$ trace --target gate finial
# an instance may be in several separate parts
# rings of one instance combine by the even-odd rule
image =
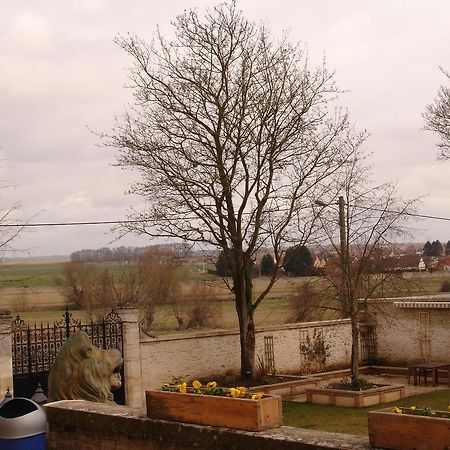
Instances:
[[[1,406],[6,403],[10,400],[12,399],[12,395],[10,391],[10,387],[7,387],[7,390],[4,399],[0,402],[0,406]]]
[[[44,393],[40,382],[38,382],[34,395],[31,398],[31,400],[35,401],[37,404],[41,405],[45,404],[48,400],[47,396]]]

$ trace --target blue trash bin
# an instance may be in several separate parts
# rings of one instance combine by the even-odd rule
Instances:
[[[26,398],[14,398],[0,407],[0,450],[46,450],[46,438],[47,422],[45,413],[41,407],[35,402]]]

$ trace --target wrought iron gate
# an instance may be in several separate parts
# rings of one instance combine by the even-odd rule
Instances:
[[[27,324],[18,314],[12,324],[12,348],[14,396],[31,398],[39,382],[47,396],[47,379],[50,368],[53,363],[60,348],[70,335],[81,329],[88,334],[93,345],[103,349],[115,348],[123,352],[122,329],[122,321],[115,311],[110,312],[101,322],[96,323],[92,322],[84,324],[73,318],[70,312],[66,309],[62,319],[51,324]],[[125,404],[124,386],[125,380],[122,366],[122,388],[113,392],[115,401],[120,404]]]

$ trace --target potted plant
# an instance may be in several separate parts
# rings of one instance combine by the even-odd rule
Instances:
[[[260,431],[281,426],[282,420],[281,400],[280,396],[275,396],[250,392],[246,387],[226,388],[220,387],[213,381],[203,385],[196,380],[189,387],[186,382],[178,384],[164,384],[161,390],[152,390],[146,391],[147,416],[150,418],[225,427],[253,431]]]
[[[442,450],[447,449],[450,443],[450,405],[448,411],[436,411],[429,408],[417,408],[413,406],[408,408],[404,407],[397,407],[368,412],[368,417],[369,435],[370,443],[373,447],[377,447],[394,450],[412,450],[416,449],[431,450]]]

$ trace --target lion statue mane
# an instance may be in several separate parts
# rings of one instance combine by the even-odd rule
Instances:
[[[123,361],[120,351],[116,349],[103,350],[92,345],[86,332],[79,330],[67,339],[59,351],[49,373],[48,385],[49,401],[66,400],[86,400],[94,402],[114,402],[111,389],[118,389],[121,385],[120,369]]]

